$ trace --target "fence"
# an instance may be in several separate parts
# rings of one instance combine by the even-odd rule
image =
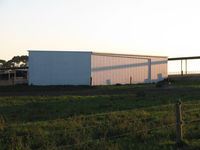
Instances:
[[[200,117],[199,119],[189,120],[183,119],[182,106],[182,102],[179,100],[176,104],[176,114],[175,112],[176,116],[176,143],[178,146],[182,146],[183,138],[183,129],[184,125],[190,124],[192,123],[196,123],[200,122]],[[199,112],[200,114],[200,108],[196,108],[198,109],[187,110],[189,111],[184,111],[185,115],[187,113],[195,112]],[[184,104],[187,105],[191,105],[189,104]]]
[[[174,122],[169,123],[161,126],[152,127],[147,129],[139,130],[135,130],[134,129],[134,134],[138,134],[138,135],[145,132],[146,133],[151,134],[152,131],[157,130],[155,131],[160,130],[168,128],[174,128],[176,132],[175,134],[176,136],[176,143],[177,147],[181,147],[184,139],[183,138],[183,129],[185,125],[196,123],[200,122],[200,118],[196,119],[189,120],[184,117],[184,113],[185,114],[193,112],[200,112],[200,103],[196,104],[184,103],[184,104],[180,101],[178,101],[174,106],[174,104],[160,106],[163,108],[166,107],[166,108],[170,108],[173,112],[174,116]],[[133,133],[133,132],[128,131],[123,133],[113,135],[105,134],[107,135],[100,136],[96,138],[87,140],[80,141],[76,143],[75,142],[72,144],[66,145],[59,147],[60,149],[64,148],[65,149],[70,149],[78,146],[80,149],[80,147],[84,147],[86,145],[97,143],[104,141],[114,141],[118,139],[120,139],[124,137],[128,137],[132,135]],[[132,110],[128,110],[118,111],[119,113],[132,111],[147,110],[152,110],[159,107],[152,106],[154,107],[145,108],[140,109],[142,108]],[[85,119],[93,117],[109,115],[112,113],[104,113],[102,114],[97,114],[84,116]],[[90,124],[90,126],[86,126],[76,130],[83,130],[85,131],[89,129],[95,129],[98,127],[95,125],[91,126]],[[198,107],[195,109],[187,110],[187,111],[183,109],[183,105],[185,107],[189,107],[190,105],[194,106],[195,105]],[[144,118],[146,119],[142,119],[147,121],[153,119],[151,118]],[[131,123],[134,121],[138,121],[136,120],[131,120],[131,119],[127,121]],[[73,133],[74,132],[70,133],[73,134]],[[174,108],[175,105],[175,109]]]
[[[179,75],[184,76],[196,75],[200,75],[200,68],[198,72],[198,70],[192,71],[187,71],[187,74],[180,71],[171,72],[173,71],[168,72],[168,75],[172,76],[175,75],[173,76],[177,75],[175,76],[181,76]]]
[[[170,58],[168,60],[168,70],[169,70],[168,74],[171,75],[181,75],[181,76],[185,75],[200,74],[200,56],[195,56],[193,57],[186,57]]]

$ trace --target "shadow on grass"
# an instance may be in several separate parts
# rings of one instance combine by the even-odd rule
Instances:
[[[165,100],[153,100],[151,99],[147,100],[146,98],[142,98],[143,100],[139,99],[135,99],[132,97],[127,98],[127,99],[119,96],[118,98],[114,97],[88,97],[84,99],[78,99],[80,100],[74,99],[70,99],[58,100],[38,102],[31,102],[24,104],[20,105],[4,106],[0,107],[0,113],[3,117],[7,123],[22,123],[39,121],[43,121],[59,119],[67,119],[67,118],[76,116],[85,115],[104,113],[107,113],[115,111],[132,110],[140,108],[143,109],[148,108],[153,106],[154,107],[158,110],[162,110],[161,105],[169,104],[173,104],[173,101]],[[169,110],[173,110],[173,105]]]
[[[168,104],[171,102],[168,100],[162,100],[164,101],[157,100],[151,101],[148,97],[149,101],[147,98],[142,97],[143,101],[139,98],[134,98],[134,96],[98,96],[96,97],[79,97],[79,99],[74,98],[70,99],[64,99],[39,102],[30,102],[23,104],[19,105],[3,106],[0,107],[0,114],[4,117],[6,122],[11,123],[21,123],[39,121],[51,120],[60,119],[65,119],[69,117],[77,116],[82,115],[88,115],[92,114],[107,113],[115,111],[129,110],[139,108],[144,108],[153,106],[158,108],[159,110],[159,106],[164,104]]]
[[[71,87],[73,89],[67,88],[71,93],[75,96],[55,96],[57,97],[48,96],[30,96],[22,97],[18,96],[8,97],[0,97],[0,115],[2,115],[8,123],[16,123],[29,122],[50,120],[61,119],[70,117],[74,116],[94,114],[101,113],[106,113],[114,111],[128,110],[138,108],[156,106],[159,110],[159,106],[166,104],[174,103],[180,98],[185,101],[198,100],[200,96],[199,89],[189,89],[185,88],[173,89],[164,89],[150,88],[144,87],[139,87],[135,88],[134,86],[119,86],[97,87],[82,87],[82,89],[78,89]],[[30,87],[38,91],[47,88],[45,87]],[[45,89],[50,93],[54,91],[56,87],[48,87],[51,89]],[[65,87],[60,87],[56,90],[62,92],[66,89]],[[76,96],[80,94],[86,93],[91,96]],[[23,85],[21,89],[25,88]]]

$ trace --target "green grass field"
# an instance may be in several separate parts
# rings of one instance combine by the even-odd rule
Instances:
[[[200,122],[194,122],[200,118],[200,81],[187,82],[175,81],[169,87],[161,88],[157,88],[154,84],[144,85],[103,86],[95,87],[30,87],[26,86],[6,87],[0,87],[0,150],[23,150],[38,149],[42,150],[46,149],[50,150],[83,149],[99,150],[104,149],[108,150],[129,149],[153,149],[163,150],[176,149],[175,120],[175,104],[177,100],[182,99],[183,105],[182,104],[183,118],[186,122],[183,127],[183,144],[185,149],[200,149]]]

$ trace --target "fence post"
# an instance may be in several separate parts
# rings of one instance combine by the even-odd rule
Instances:
[[[130,84],[132,84],[132,76],[130,76]]]
[[[182,137],[183,139],[182,134],[182,129],[183,123],[182,119],[181,104],[182,104],[180,99],[178,102],[177,100],[176,107],[176,141],[177,145],[180,145],[182,142]]]
[[[183,63],[181,59],[181,76],[183,76]]]
[[[92,86],[92,77],[90,77],[90,86]]]

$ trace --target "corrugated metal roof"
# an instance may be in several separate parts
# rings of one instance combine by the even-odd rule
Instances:
[[[97,55],[112,56],[121,57],[119,56],[130,57],[138,57],[142,58],[140,57],[147,58],[155,57],[158,58],[169,58],[166,56],[162,56],[148,55],[140,55],[128,54],[124,54],[110,53],[106,53],[96,52],[92,52],[92,54]]]
[[[194,59],[200,59],[200,56],[193,56],[191,57],[182,57],[172,58],[168,58],[168,60],[184,60],[191,59],[189,60]]]
[[[71,51],[66,51],[62,50],[64,51],[58,50],[59,51],[55,50],[27,50],[30,52],[66,52],[81,53],[91,53],[95,55],[101,55],[108,56],[112,56],[121,57],[119,56],[126,57],[138,57],[142,58],[140,57],[147,58],[153,57],[160,58],[168,58],[167,56],[163,56],[149,55],[142,55],[126,54],[110,53],[101,52],[97,52],[87,51],[88,50],[84,51],[79,51],[73,50],[75,51],[69,50]]]
[[[75,51],[69,50],[70,51],[66,50],[65,51],[63,50],[64,51],[60,50],[28,50],[28,52],[67,52],[80,53],[92,53],[92,51],[86,51],[88,50],[83,51],[79,51],[73,50]]]

